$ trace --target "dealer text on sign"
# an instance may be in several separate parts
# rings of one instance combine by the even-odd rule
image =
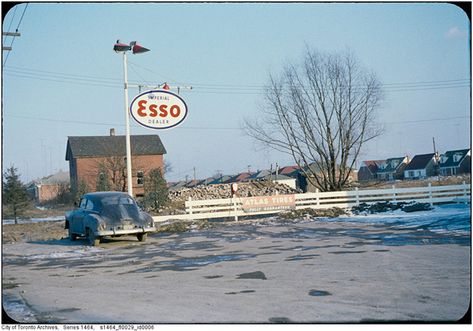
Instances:
[[[130,106],[130,112],[133,118],[140,124],[146,127],[154,129],[165,129],[174,127],[183,122],[188,112],[187,106],[183,99],[179,95],[167,90],[151,90],[140,94],[134,98]]]

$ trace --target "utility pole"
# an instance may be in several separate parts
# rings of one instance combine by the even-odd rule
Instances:
[[[4,32],[3,31],[2,36],[15,37],[19,37],[22,35],[18,32]],[[12,47],[10,46],[2,46],[2,50],[9,51],[13,50],[12,49]]]
[[[193,170],[193,174],[194,184],[196,181],[196,168],[194,165]]]
[[[123,53],[124,82],[125,121],[126,127],[126,155],[127,177],[127,184],[128,194],[133,197],[132,176],[132,168],[131,170],[132,162],[131,154],[130,131],[129,108],[128,89],[127,62],[127,51],[131,50],[133,54],[145,53],[150,50],[137,44],[136,41],[132,41],[129,45],[121,43],[118,39],[113,48],[116,53]]]
[[[439,161],[440,157],[437,150],[436,149],[435,139],[436,138],[432,137],[433,145],[434,155],[435,163],[434,167],[435,171],[435,175],[438,176],[438,180],[440,180],[439,173]]]

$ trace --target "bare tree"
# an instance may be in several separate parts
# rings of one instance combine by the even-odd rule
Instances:
[[[246,119],[244,126],[247,133],[257,141],[268,147],[290,154],[303,171],[309,182],[323,191],[341,190],[347,184],[351,170],[354,166],[363,145],[381,133],[375,122],[375,113],[382,94],[381,85],[375,75],[361,68],[352,53],[348,52],[340,54],[324,54],[313,50],[307,49],[304,59],[300,65],[287,65],[279,77],[270,76],[269,85],[267,89],[261,119]]]

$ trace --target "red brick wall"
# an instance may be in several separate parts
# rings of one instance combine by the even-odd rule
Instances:
[[[145,177],[149,171],[156,168],[163,170],[163,155],[142,155],[140,156],[133,156],[132,159],[133,192],[135,196],[143,194],[143,186],[138,184],[137,183],[137,172],[143,170]],[[91,192],[95,191],[97,178],[101,163],[107,162],[107,158],[81,158],[76,160],[76,169],[78,182],[84,180]],[[71,178],[75,175],[71,173]]]
[[[39,203],[41,203],[49,201],[55,199],[59,194],[63,188],[63,186],[59,184],[43,184],[37,186],[37,199]]]

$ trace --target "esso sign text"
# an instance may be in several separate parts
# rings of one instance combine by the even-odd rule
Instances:
[[[167,90],[151,90],[140,94],[134,98],[130,106],[130,112],[133,118],[140,124],[146,127],[154,129],[165,129],[174,127],[182,123],[186,116],[188,111],[187,106],[183,99],[178,95]]]

